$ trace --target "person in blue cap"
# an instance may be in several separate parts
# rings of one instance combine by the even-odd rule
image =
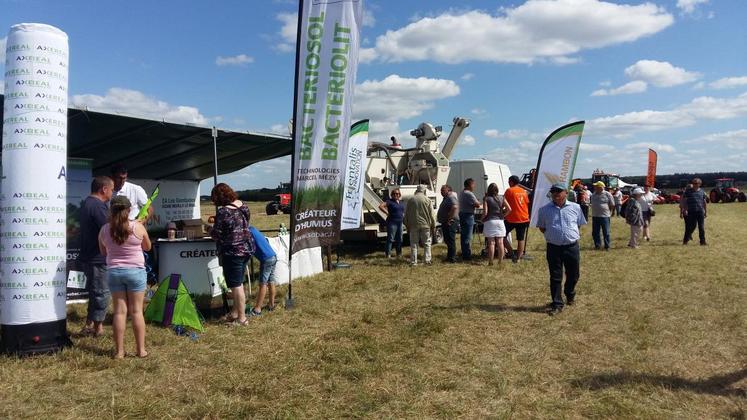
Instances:
[[[255,305],[249,312],[248,316],[261,316],[262,306],[269,286],[269,303],[268,310],[272,311],[275,307],[276,282],[273,278],[273,275],[277,261],[277,257],[275,252],[270,245],[266,237],[254,226],[250,226],[249,230],[254,240],[256,248],[254,255],[260,262],[260,270],[259,289]]]
[[[566,304],[571,305],[575,304],[575,287],[579,279],[580,267],[580,260],[579,241],[580,237],[579,226],[587,224],[580,206],[567,200],[567,188],[565,184],[557,183],[550,188],[552,201],[539,209],[537,216],[537,226],[544,235],[547,245],[546,254],[550,277],[550,289],[552,301],[549,305],[549,315],[558,315],[564,309],[563,292],[566,297]],[[563,287],[563,272],[565,268],[565,284]]]

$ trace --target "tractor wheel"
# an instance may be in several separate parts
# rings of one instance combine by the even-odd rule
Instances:
[[[747,202],[747,194],[743,193],[745,192],[740,192],[737,197],[737,200],[742,203]]]
[[[269,202],[266,206],[266,214],[269,215],[276,215],[278,212],[279,205],[275,202]]]
[[[735,201],[736,199],[736,195],[728,192],[726,192],[725,194],[724,192],[723,201],[725,203],[730,203]]]
[[[289,206],[285,206],[280,209],[283,214],[290,214],[291,212],[291,207]]]
[[[714,190],[713,189],[710,193],[710,202],[713,203],[718,203],[720,198],[718,192]]]

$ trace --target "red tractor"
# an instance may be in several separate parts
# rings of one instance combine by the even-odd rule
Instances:
[[[733,178],[722,178],[716,180],[716,186],[710,191],[709,198],[712,203],[724,202],[724,203],[737,201],[742,202],[747,202],[747,196],[744,192],[740,192],[738,188],[737,189]]]
[[[267,203],[266,208],[266,215],[276,215],[279,211],[285,214],[291,214],[291,194],[289,193],[276,194],[273,201]]]

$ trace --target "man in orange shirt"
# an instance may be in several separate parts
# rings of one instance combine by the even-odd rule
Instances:
[[[513,174],[508,180],[510,188],[505,191],[504,196],[505,200],[512,210],[506,217],[505,221],[506,231],[506,237],[504,241],[507,250],[512,253],[512,260],[515,264],[523,256],[524,252],[525,242],[530,220],[529,213],[529,198],[527,192],[519,183],[519,178]],[[508,241],[508,234],[514,229],[516,230],[517,246],[516,252],[513,252],[511,245]]]

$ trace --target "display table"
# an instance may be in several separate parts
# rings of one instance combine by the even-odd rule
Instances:
[[[183,238],[175,240],[160,239],[156,240],[159,280],[163,279],[173,273],[180,274],[184,284],[192,296],[197,307],[202,311],[208,311],[215,306],[213,300],[214,296],[220,295],[220,288],[217,284],[217,275],[221,275],[215,243],[210,237],[187,240]]]

